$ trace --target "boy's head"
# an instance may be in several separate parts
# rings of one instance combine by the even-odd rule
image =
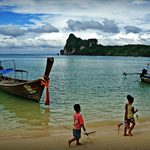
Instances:
[[[127,100],[128,98],[129,103],[133,103],[134,99],[131,95],[127,95]]]
[[[74,106],[74,110],[77,112],[79,112],[81,109],[79,104],[75,104]]]

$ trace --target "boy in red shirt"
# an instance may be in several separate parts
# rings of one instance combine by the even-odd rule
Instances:
[[[74,122],[73,135],[75,137],[68,141],[69,145],[70,146],[71,146],[71,142],[75,141],[76,139],[76,145],[81,145],[83,144],[79,143],[79,139],[81,138],[81,129],[83,126],[83,130],[86,131],[85,127],[84,126],[84,122],[82,117],[80,113],[81,109],[79,104],[75,104],[74,106],[74,110],[77,112],[74,114]]]

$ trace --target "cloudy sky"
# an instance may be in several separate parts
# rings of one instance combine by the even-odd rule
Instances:
[[[150,45],[150,0],[0,0],[0,54],[17,54],[15,53],[24,54],[36,53],[47,54],[55,54],[59,52],[63,48],[70,33],[73,33],[77,37],[84,39],[94,38],[98,39],[98,44],[107,45],[114,45],[137,44],[141,44]]]

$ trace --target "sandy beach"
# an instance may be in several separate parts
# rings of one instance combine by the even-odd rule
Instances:
[[[68,144],[68,140],[72,138],[72,132],[66,129],[61,129],[54,132],[54,131],[48,132],[50,133],[44,133],[47,135],[41,137],[37,136],[31,138],[31,137],[18,138],[2,139],[0,141],[0,149],[3,150],[33,150],[43,150],[41,149],[47,150],[51,149],[55,150],[79,149],[77,150],[85,149],[90,150],[92,149],[97,150],[101,149],[106,150],[114,150],[112,149],[119,150],[125,150],[130,149],[135,150],[133,149],[140,150],[145,150],[150,149],[150,123],[148,122],[141,123],[137,122],[136,126],[133,131],[133,136],[128,136],[124,137],[123,134],[123,127],[120,127],[120,128],[119,132],[117,129],[117,125],[109,125],[99,126],[98,124],[94,126],[87,126],[87,132],[96,131],[96,133],[92,134],[91,133],[88,137],[85,135],[83,133],[80,142],[83,144],[79,146],[76,146],[76,142],[73,142],[69,148]]]

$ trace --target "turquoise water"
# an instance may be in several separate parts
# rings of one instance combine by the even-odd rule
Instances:
[[[7,131],[13,135],[13,131],[32,131],[36,130],[41,131],[58,126],[62,124],[70,127],[73,122],[73,113],[74,115],[73,105],[78,102],[81,106],[81,113],[86,124],[97,122],[119,121],[117,122],[123,121],[124,111],[124,107],[127,101],[126,96],[130,93],[135,99],[133,105],[139,110],[138,114],[140,119],[149,119],[150,113],[150,84],[141,82],[138,75],[132,75],[125,77],[121,74],[124,72],[131,73],[140,73],[143,68],[147,68],[147,63],[150,59],[146,57],[130,57],[96,56],[72,56],[28,55],[0,55],[0,60],[15,59],[17,69],[23,69],[29,71],[28,79],[31,80],[41,78],[45,70],[46,62],[47,57],[54,57],[54,64],[50,76],[50,82],[49,89],[51,106],[44,106],[45,90],[41,99],[40,104],[26,99],[10,95],[0,90],[0,130]]]

